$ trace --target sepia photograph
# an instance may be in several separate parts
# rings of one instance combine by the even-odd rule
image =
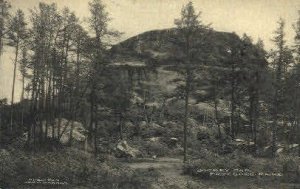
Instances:
[[[0,189],[300,189],[300,0],[0,0]]]

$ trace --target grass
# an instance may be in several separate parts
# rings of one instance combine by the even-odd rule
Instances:
[[[27,187],[52,187],[57,185],[37,184],[31,185],[25,184],[31,179],[58,179],[59,181],[67,183],[66,187],[75,188],[73,187],[100,188],[106,189],[109,188],[123,189],[140,188],[148,189],[151,185],[152,179],[145,180],[145,178],[154,178],[157,176],[152,172],[146,171],[144,172],[131,169],[116,162],[108,159],[104,162],[99,161],[83,151],[71,148],[66,148],[55,152],[48,152],[30,153],[20,150],[13,149],[9,150],[2,150],[0,153],[0,164],[1,170],[0,187],[7,188],[13,188],[15,189]],[[143,175],[149,175],[144,177]]]

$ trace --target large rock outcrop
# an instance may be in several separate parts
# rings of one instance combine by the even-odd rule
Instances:
[[[127,141],[123,140],[124,141],[121,141],[117,144],[116,149],[116,156],[122,158],[122,157],[127,158],[136,158],[141,156],[141,152],[138,150],[128,145]]]

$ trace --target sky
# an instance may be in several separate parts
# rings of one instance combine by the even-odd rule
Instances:
[[[255,43],[259,37],[263,40],[267,50],[272,49],[272,44],[271,39],[274,31],[277,27],[277,22],[281,16],[286,22],[286,38],[289,44],[292,45],[294,34],[292,26],[298,18],[298,10],[300,10],[300,0],[193,0],[195,11],[202,11],[201,17],[202,23],[209,24],[217,31],[234,32],[241,36],[244,33],[252,37]],[[169,28],[174,27],[174,19],[180,17],[180,11],[182,7],[189,0],[102,0],[112,20],[109,25],[109,27],[124,33],[120,40],[123,40],[127,38],[149,30]],[[59,9],[61,9],[66,6],[73,10],[76,14],[84,23],[84,18],[89,17],[88,4],[89,0],[10,0],[14,9],[20,8],[25,11],[28,16],[29,10],[38,5],[39,2],[56,3]],[[1,57],[0,64],[0,96],[9,97],[11,93],[12,71],[11,50],[7,50]],[[17,91],[16,98],[18,98],[20,91]],[[18,82],[17,87],[21,84]]]

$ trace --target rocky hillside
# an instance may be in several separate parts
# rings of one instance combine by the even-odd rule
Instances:
[[[116,45],[111,48],[111,54],[115,61],[119,61],[123,62],[130,61],[137,61],[139,60],[149,64],[150,63],[155,63],[159,65],[165,64],[174,64],[182,59],[183,55],[182,52],[183,42],[179,34],[177,29],[167,29],[163,30],[159,30],[149,31],[133,37],[126,40]],[[201,33],[204,33],[200,31],[196,35],[193,41],[193,48],[195,58],[199,63],[208,64],[210,62],[205,61],[209,56],[213,55],[217,56],[217,62],[221,63],[225,63],[229,61],[231,55],[228,50],[234,51],[238,48],[242,47],[242,41],[236,34],[232,33],[221,32],[211,31],[205,31],[206,36]]]
[[[266,62],[257,52],[256,46],[242,39],[234,33],[219,32],[212,30],[199,31],[193,39],[191,53],[195,64],[199,66],[195,73],[198,83],[192,93],[190,103],[196,105],[196,111],[214,113],[211,95],[212,84],[210,80],[218,74],[220,82],[220,89],[225,91],[219,105],[222,110],[222,114],[229,115],[228,111],[230,96],[229,90],[230,88],[230,78],[232,62],[236,64],[238,69],[251,69],[251,63],[257,63],[249,60],[260,60],[263,64]],[[112,47],[110,51],[114,64],[137,68],[143,66],[155,68],[155,74],[149,74],[150,91],[152,98],[149,103],[163,103],[161,96],[168,97],[167,102],[171,101],[178,93],[177,89],[184,84],[180,70],[181,66],[184,61],[184,42],[177,29],[170,29],[149,31],[128,39]],[[246,72],[241,74],[244,77],[239,80],[247,85],[252,77],[247,78],[247,70],[243,70]],[[243,86],[244,90],[248,87]]]

